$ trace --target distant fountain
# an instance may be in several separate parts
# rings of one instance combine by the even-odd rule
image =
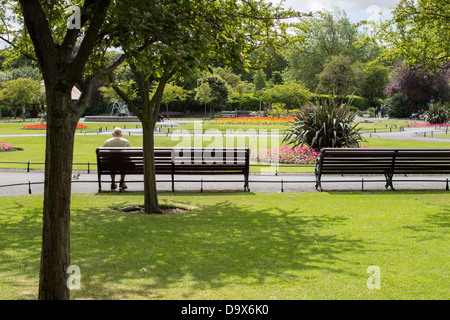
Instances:
[[[85,122],[139,122],[139,119],[135,116],[130,115],[130,111],[127,104],[123,102],[115,101],[109,106],[108,111],[108,115],[98,116],[86,116],[84,119]]]
[[[109,111],[110,116],[115,116],[126,117],[130,116],[129,108],[128,108],[127,104],[123,102],[116,101],[110,106]]]

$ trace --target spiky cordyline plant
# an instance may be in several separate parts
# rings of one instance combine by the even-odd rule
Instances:
[[[446,105],[440,102],[436,104],[431,106],[430,106],[429,110],[425,113],[425,119],[428,123],[433,124],[446,124],[450,119],[450,105]]]
[[[355,115],[351,110],[350,100],[347,104],[337,105],[331,98],[329,101],[323,101],[323,103],[311,104],[303,107],[295,118],[295,121],[283,140],[295,146],[303,145],[307,145],[317,150],[327,147],[359,147],[360,143],[363,140],[357,128],[358,123],[354,123]]]

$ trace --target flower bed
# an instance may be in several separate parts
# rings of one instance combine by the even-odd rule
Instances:
[[[285,146],[281,148],[273,148],[269,150],[253,151],[251,154],[251,160],[261,162],[277,163],[292,164],[314,164],[319,156],[321,152],[317,151],[312,148],[308,146],[298,146],[293,148],[288,146]],[[361,146],[364,148],[377,148],[375,147]]]
[[[233,117],[231,118],[219,118],[215,119],[215,123],[220,124],[228,124],[245,125],[249,124],[262,125],[270,125],[289,124],[294,121],[293,117],[282,118],[270,117]]]
[[[14,151],[16,150],[12,144],[10,144],[3,142],[0,141],[0,152],[9,151]]]
[[[307,146],[300,147],[300,146],[294,148],[287,146],[280,148],[273,148],[269,150],[253,151],[251,155],[252,160],[256,161],[265,162],[276,162],[290,164],[310,164],[315,162],[320,153],[311,148]]]
[[[407,124],[406,127],[450,127],[450,124],[439,124],[421,123],[414,123],[412,124]]]
[[[45,130],[46,128],[46,124],[33,124],[31,125],[24,125],[23,128],[27,130]],[[77,129],[83,129],[87,128],[87,125],[79,124],[77,124]]]

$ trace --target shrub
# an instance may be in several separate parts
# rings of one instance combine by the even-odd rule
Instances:
[[[399,94],[397,94],[393,96],[392,97],[385,100],[385,107],[387,112],[390,117],[401,118],[407,118],[415,111],[414,108],[410,104],[407,97],[403,95]]]
[[[331,99],[321,104],[312,104],[301,109],[294,122],[283,140],[295,146],[303,145],[307,145],[317,150],[327,147],[358,147],[361,141],[363,140],[357,128],[356,130],[357,123],[354,123],[355,114],[351,110],[351,103],[336,105]]]
[[[450,116],[449,106],[444,104],[444,103],[439,102],[439,103],[432,105],[429,109],[425,114],[424,118],[428,123],[433,124],[445,124],[450,121],[449,120]]]

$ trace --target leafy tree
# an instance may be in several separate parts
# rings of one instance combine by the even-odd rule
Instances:
[[[205,118],[207,115],[207,104],[211,102],[213,99],[211,88],[208,82],[203,82],[200,86],[196,88],[196,94],[195,98],[203,104],[204,104],[205,108],[204,112]]]
[[[228,85],[232,87],[234,90],[241,81],[240,76],[236,74],[234,74],[230,68],[217,67],[219,68],[213,68],[213,73],[216,74],[224,80],[225,80]]]
[[[216,106],[220,107],[225,105],[227,103],[230,93],[227,86],[226,82],[220,77],[216,75],[208,75],[198,80],[198,85],[201,86],[204,82],[208,83],[211,90],[212,100],[208,103],[210,103],[210,116],[212,117],[214,114],[214,110]]]
[[[253,77],[253,83],[254,85],[253,90],[253,94],[259,101],[259,111],[261,111],[261,96],[264,89],[266,88],[267,84],[266,79],[266,75],[262,69],[258,69],[255,73]]]
[[[26,106],[32,103],[39,102],[41,101],[44,94],[39,81],[30,79],[19,78],[15,80],[11,80],[1,83],[0,84],[0,101],[8,102],[11,106],[11,110],[15,119],[16,115],[17,108],[21,107],[22,111],[22,116],[25,120],[26,112]]]
[[[262,93],[262,100],[267,102],[274,103],[281,103],[287,108],[298,108],[305,104],[312,98],[312,94],[302,83],[295,81],[289,81],[291,82],[286,82],[280,85],[275,85],[271,88],[266,90]]]
[[[166,107],[167,119],[170,119],[169,110],[169,105],[171,102],[180,101],[184,101],[188,98],[188,93],[183,87],[176,85],[173,81],[166,84],[161,103],[165,105]]]
[[[448,0],[437,0],[433,1],[425,0],[401,0],[394,8],[392,12],[393,17],[380,24],[376,25],[374,37],[385,43],[387,48],[381,58],[393,61],[403,60],[405,65],[411,69],[415,69],[420,68],[432,71],[449,68],[450,64],[447,63],[450,58],[450,30],[449,26],[450,16],[450,4]]]
[[[334,56],[343,55],[350,57],[352,61],[368,62],[374,60],[381,52],[380,45],[373,41],[360,42],[366,35],[357,29],[355,24],[351,23],[345,12],[338,9],[332,11],[325,11],[322,15],[304,18],[305,26],[299,29],[298,33],[300,38],[304,38],[304,40],[289,46],[285,48],[288,65],[284,74],[284,80],[295,80],[302,81],[310,91],[316,92],[319,81],[317,75],[321,73],[330,57]]]
[[[360,67],[363,73],[361,85],[359,87],[359,94],[364,97],[367,98],[372,105],[379,99],[385,98],[385,93],[384,91],[390,80],[391,68],[375,62],[365,64],[361,64]]]
[[[271,80],[270,80],[273,85],[279,85],[283,83],[283,78],[280,72],[276,71],[272,73],[272,75]]]
[[[358,78],[357,73],[353,67],[350,57],[342,55],[332,56],[324,67],[323,71],[318,76],[319,82],[318,87],[323,93],[336,95],[338,100],[341,95],[352,94],[357,88]]]
[[[253,79],[254,88],[254,92],[255,94],[261,91],[266,88],[267,84],[266,83],[266,76],[263,70],[261,69],[260,69],[255,72]]]
[[[0,72],[0,82],[11,80],[14,80],[20,78],[24,78],[42,81],[42,75],[38,68],[33,67],[31,66],[25,65],[17,68],[13,68],[2,72]]]
[[[393,79],[385,89],[386,95],[389,97],[399,94],[403,95],[407,97],[408,103],[413,110],[409,110],[413,112],[418,108],[424,108],[432,98],[436,101],[447,101],[450,97],[450,89],[448,81],[448,77],[449,71],[445,70],[433,72],[419,68],[410,69],[399,62],[396,67]]]
[[[108,101],[110,103],[117,101],[123,101],[123,100],[111,86],[103,86],[98,89],[101,93],[104,99]],[[118,85],[123,92],[125,92],[130,99],[134,99],[137,95],[136,89],[134,88],[135,82],[134,80],[124,80],[126,81],[121,81],[119,85]]]

